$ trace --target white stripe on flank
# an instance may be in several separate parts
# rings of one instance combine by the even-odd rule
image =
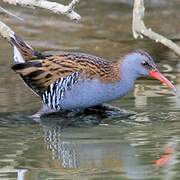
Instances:
[[[53,94],[53,88],[54,84],[50,84],[50,91],[51,97]]]

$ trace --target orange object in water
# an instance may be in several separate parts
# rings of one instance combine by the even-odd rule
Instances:
[[[164,155],[162,155],[159,159],[155,161],[155,166],[157,167],[161,167],[167,165],[170,161],[172,157],[172,153],[174,152],[174,148],[172,147],[168,147],[167,148],[166,147],[164,151]]]

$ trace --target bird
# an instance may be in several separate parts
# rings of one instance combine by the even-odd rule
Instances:
[[[54,112],[60,112],[68,110],[82,110],[91,107],[97,106],[117,99],[127,95],[129,91],[133,89],[136,79],[149,76],[158,80],[165,84],[176,92],[176,89],[172,82],[167,79],[158,69],[151,55],[144,50],[135,50],[129,53],[115,61],[111,61],[89,54],[78,52],[63,52],[57,55],[46,55],[33,49],[33,48],[15,33],[10,38],[10,42],[14,49],[14,63],[11,68],[22,78],[25,83],[34,93],[40,97],[43,105],[37,116]]]

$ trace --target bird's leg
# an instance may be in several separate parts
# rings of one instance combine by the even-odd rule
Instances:
[[[31,116],[31,118],[35,119],[34,118],[36,119],[39,118],[43,115],[46,115],[57,112],[57,111],[52,109],[47,106],[48,105],[43,104],[41,108],[38,112]]]
[[[84,110],[85,114],[86,112],[89,113],[95,113],[99,114],[102,113],[106,113],[106,111],[113,111],[118,112],[116,111],[120,112],[122,110],[120,108],[113,106],[109,104],[104,103],[104,104],[99,105],[88,108]]]

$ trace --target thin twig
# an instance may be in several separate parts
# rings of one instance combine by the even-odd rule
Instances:
[[[149,37],[151,39],[161,43],[172,50],[179,56],[180,56],[180,47],[176,44],[170,40],[163,36],[153,31],[149,28],[149,30],[145,25],[143,21],[144,15],[144,13],[145,9],[143,0],[134,0],[133,18],[132,29],[134,38],[138,38],[139,36],[143,38],[143,36]]]
[[[75,7],[79,1],[80,0],[72,0],[70,4],[65,6],[65,5],[60,4],[56,2],[52,2],[45,0],[2,0],[5,2],[9,3],[9,4],[25,6],[36,7],[38,7],[50,10],[51,11],[58,14],[62,14],[68,16],[70,19],[78,21],[82,18],[81,17],[78,13],[77,14],[74,10]]]

